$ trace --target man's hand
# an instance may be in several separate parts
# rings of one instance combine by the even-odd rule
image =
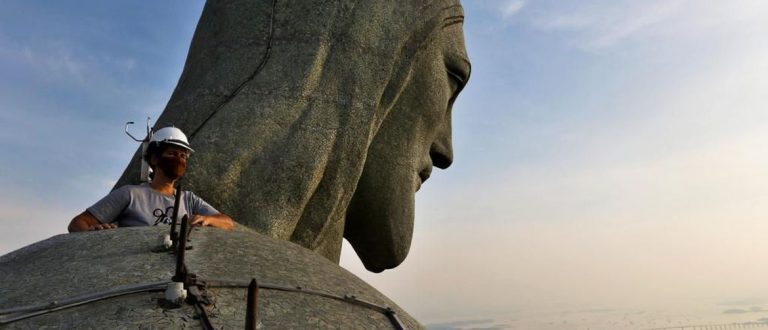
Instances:
[[[88,230],[91,231],[101,230],[114,229],[118,227],[116,223],[111,223],[103,224],[99,223],[101,224],[96,224],[89,227]]]
[[[230,229],[234,226],[234,222],[229,216],[222,214],[211,215],[207,216],[196,214],[192,216],[190,223],[195,226],[209,226],[217,228],[226,229]]]
[[[68,227],[68,231],[71,232],[89,231],[111,229],[117,228],[117,223],[109,223],[105,224],[101,222],[89,212],[86,210],[74,218],[73,218]]]

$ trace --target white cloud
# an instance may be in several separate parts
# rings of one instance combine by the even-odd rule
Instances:
[[[655,0],[636,2],[617,1],[613,2],[591,1],[580,2],[576,7],[555,7],[556,9],[544,10],[540,8],[531,8],[534,14],[526,20],[533,28],[546,31],[557,31],[567,34],[576,46],[589,50],[598,50],[625,44],[626,42],[646,39],[657,42],[665,38],[688,38],[692,37],[704,39],[713,34],[741,33],[752,30],[757,33],[765,33],[764,23],[765,17],[761,13],[768,11],[768,3],[761,1],[742,0],[738,1]]]
[[[599,33],[585,45],[590,48],[602,48],[610,46],[652,27],[678,15],[681,11],[684,3],[682,0],[673,1],[667,0],[645,3],[643,7],[620,12],[615,16],[604,17],[602,22],[598,22]]]
[[[525,2],[521,0],[510,0],[503,4],[502,11],[502,15],[504,19],[509,19],[518,14],[525,4]]]
[[[588,15],[584,13],[571,13],[567,14],[553,14],[546,17],[537,19],[532,22],[533,26],[536,28],[544,30],[581,30],[595,24],[596,18],[591,15]]]
[[[18,65],[27,67],[39,77],[43,77],[47,80],[67,80],[81,83],[85,81],[86,71],[89,65],[76,57],[70,48],[59,42],[46,45],[44,49],[34,49],[28,45],[2,45],[2,50],[0,59],[8,65]]]
[[[629,5],[622,2],[613,2],[598,6],[593,3],[585,3],[580,7],[564,12],[552,12],[543,14],[533,18],[531,23],[534,28],[545,30],[565,31],[579,34],[577,43],[584,48],[597,49],[611,46],[678,15],[684,8],[686,0],[658,0],[640,2]]]
[[[109,77],[114,72],[123,73],[132,71],[136,65],[136,60],[132,58],[113,56],[109,54],[99,54],[83,53],[85,47],[69,43],[63,40],[50,41],[36,40],[30,42],[18,43],[11,42],[6,38],[0,37],[0,66],[7,66],[22,67],[24,71],[41,81],[52,81],[93,85],[95,79],[102,80]]]

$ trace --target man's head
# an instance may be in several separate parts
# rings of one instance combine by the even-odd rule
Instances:
[[[186,161],[193,151],[188,142],[186,135],[180,129],[173,127],[165,127],[156,131],[151,138],[144,155],[144,159],[155,172],[159,170],[168,178],[174,180],[183,176],[186,171]]]

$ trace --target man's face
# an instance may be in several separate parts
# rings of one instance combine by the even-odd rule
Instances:
[[[410,79],[395,105],[386,117],[369,148],[365,166],[347,213],[347,227],[345,234],[369,270],[379,271],[396,266],[404,259],[410,246],[413,224],[415,194],[430,175],[433,166],[444,169],[452,164],[453,156],[451,140],[451,110],[454,99],[467,81],[470,71],[463,40],[462,23],[447,25],[428,40],[426,48],[419,52],[413,63]]]
[[[185,174],[186,166],[186,161],[190,155],[188,150],[178,146],[172,145],[166,145],[158,157],[154,157],[156,166],[155,168],[160,170],[168,178],[174,180],[180,178]]]

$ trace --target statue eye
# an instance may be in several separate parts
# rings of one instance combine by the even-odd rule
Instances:
[[[470,65],[469,61],[462,57],[447,56],[445,64],[447,74],[452,86],[453,98],[463,89],[469,79]]]
[[[458,74],[449,69],[448,71],[447,69],[447,74],[452,86],[452,90],[456,91],[462,89],[465,84],[465,82],[463,78]]]
[[[446,70],[451,90],[451,95],[450,102],[452,103],[464,87],[467,81],[468,75],[462,74],[460,70],[456,70],[451,68],[447,66]]]

